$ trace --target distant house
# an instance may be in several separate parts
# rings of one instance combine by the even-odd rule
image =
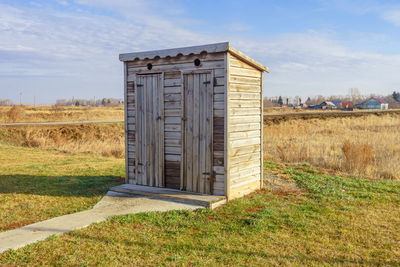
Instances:
[[[325,110],[330,109],[328,110],[336,109],[336,105],[330,101],[325,101],[321,103],[322,104],[312,106],[308,106],[308,109],[320,109]]]
[[[304,103],[302,103],[298,106],[300,106],[300,108],[304,109],[308,108],[308,105]]]
[[[384,100],[380,98],[372,98],[368,100],[358,104],[356,104],[356,108],[361,109],[372,109],[387,110],[388,108],[388,103]]]
[[[354,102],[353,101],[349,101],[343,100],[345,101],[341,101],[340,105],[338,107],[339,109],[346,110],[353,110],[354,106]]]
[[[338,109],[340,105],[341,106],[342,101],[340,100],[331,100],[333,101],[329,101],[332,102]]]
[[[354,107],[354,103],[352,101],[342,100],[332,100],[334,101],[330,101],[336,106],[337,109],[344,110],[352,110]]]

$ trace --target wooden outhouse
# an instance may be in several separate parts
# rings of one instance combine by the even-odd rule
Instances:
[[[263,71],[269,72],[268,68],[233,48],[226,42],[199,46],[122,54],[118,57],[124,62],[126,162],[126,183],[146,186],[171,188],[206,194],[226,196],[230,200],[260,188],[262,184],[262,151]]]

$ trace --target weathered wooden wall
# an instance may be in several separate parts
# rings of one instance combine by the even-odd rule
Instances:
[[[262,153],[262,78],[262,72],[259,70],[245,63],[236,57],[228,53],[228,57],[229,67],[228,72],[229,76],[228,89],[228,126],[227,130],[228,134],[228,172],[229,198],[232,199],[247,194],[256,189],[260,188],[262,171],[261,165]]]
[[[126,81],[127,95],[127,117],[128,125],[127,129],[128,159],[127,158],[129,183],[136,184],[135,171],[135,162],[136,158],[135,149],[135,93],[134,82],[136,74],[147,73],[164,73],[164,143],[165,151],[164,155],[165,163],[165,175],[166,187],[175,188],[180,188],[180,181],[182,158],[182,123],[183,107],[182,77],[181,72],[195,69],[214,70],[215,80],[214,88],[213,127],[213,169],[215,172],[213,193],[217,195],[224,195],[224,119],[225,77],[226,63],[224,53],[205,54],[167,58],[151,60],[139,60],[126,62],[127,66],[127,77]],[[200,67],[195,67],[193,62],[198,57],[201,61]],[[152,70],[148,72],[147,65],[150,62],[153,66]]]
[[[127,90],[125,99],[126,103],[125,110],[126,129],[125,130],[127,146],[126,149],[127,156],[126,161],[127,166],[128,178],[126,181],[128,183],[136,184],[135,170],[136,160],[136,150],[135,146],[136,138],[136,124],[135,107],[136,103],[135,96],[135,91],[134,82],[131,77],[126,77],[126,90]]]

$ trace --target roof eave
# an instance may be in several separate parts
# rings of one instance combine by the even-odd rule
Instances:
[[[185,47],[169,49],[150,51],[130,53],[120,54],[118,59],[121,61],[132,61],[140,59],[155,59],[157,56],[158,58],[173,57],[183,55],[191,55],[200,54],[203,52],[211,53],[226,52],[229,46],[229,42],[222,42],[224,43],[219,43],[197,46]]]
[[[269,68],[254,60],[238,50],[230,46],[229,42],[218,43],[198,46],[184,47],[178,48],[149,51],[129,53],[119,54],[119,60],[124,62],[129,61],[152,59],[181,56],[192,55],[200,54],[204,52],[208,53],[229,52],[243,61],[261,71],[271,72]]]

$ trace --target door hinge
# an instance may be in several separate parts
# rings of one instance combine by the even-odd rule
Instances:
[[[138,84],[135,86],[139,87],[143,87],[145,85],[141,84]]]
[[[206,175],[210,175],[210,172],[204,172],[201,174]]]
[[[210,84],[212,82],[208,81],[204,81],[206,82],[203,82],[203,84]]]

